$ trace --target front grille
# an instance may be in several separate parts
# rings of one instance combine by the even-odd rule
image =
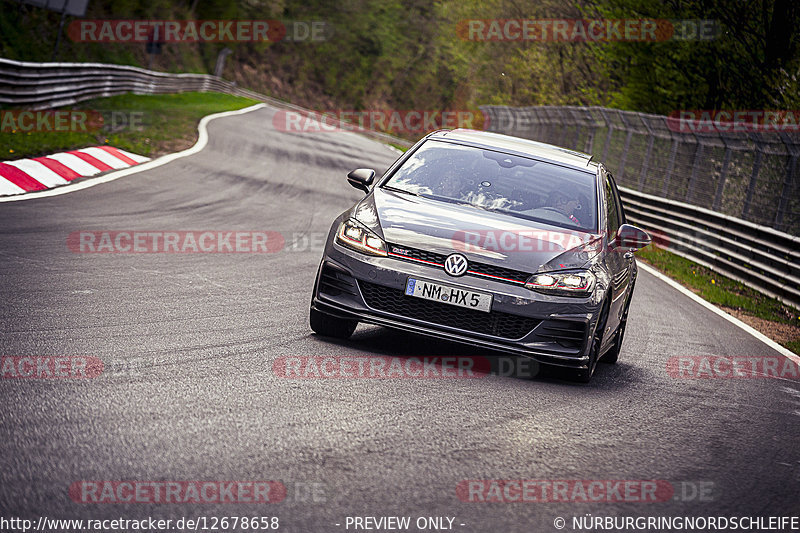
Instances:
[[[354,279],[350,275],[345,272],[325,264],[321,273],[319,283],[319,292],[334,296],[338,296],[344,293],[355,296],[357,294]]]
[[[389,244],[388,247],[390,252],[401,255],[408,258],[432,262],[443,265],[447,256],[445,255],[413,248]]]
[[[524,284],[531,275],[530,273],[515,270],[479,262],[469,261],[469,269],[468,276],[499,278],[497,281],[518,285]],[[423,261],[440,265],[444,264],[447,255],[427,251],[393,244],[389,244],[388,247],[392,257],[399,259],[405,259],[411,261]]]
[[[519,339],[527,335],[540,321],[536,319],[495,311],[487,313],[405,295],[404,290],[391,288],[359,280],[358,283],[367,305],[373,309],[427,322],[473,332],[509,339]]]
[[[531,275],[530,273],[523,272],[487,264],[470,262],[470,270],[490,276],[504,278],[504,279],[498,281],[505,281],[510,280],[516,282],[516,284],[524,284]]]
[[[581,322],[562,320],[545,320],[536,332],[536,341],[555,342],[564,347],[569,348],[580,348],[583,344],[586,331],[586,324]]]

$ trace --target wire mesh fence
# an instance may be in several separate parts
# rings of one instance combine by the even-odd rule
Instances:
[[[488,122],[488,130],[541,141],[589,153],[604,162],[621,186],[641,192],[705,208],[795,235],[800,235],[800,183],[798,163],[800,152],[800,133],[796,131],[729,131],[707,128],[702,131],[686,131],[677,120],[669,117],[597,107],[531,107],[483,106],[482,110]]]

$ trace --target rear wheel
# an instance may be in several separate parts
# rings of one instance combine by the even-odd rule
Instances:
[[[319,335],[341,339],[347,339],[351,337],[358,323],[358,321],[339,318],[321,312],[312,308],[310,311],[310,325],[313,331]]]

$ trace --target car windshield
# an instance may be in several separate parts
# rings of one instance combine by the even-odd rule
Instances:
[[[532,159],[490,150],[433,140],[428,140],[403,164],[382,187],[443,201],[462,204],[580,231],[595,232],[597,227],[595,174]]]

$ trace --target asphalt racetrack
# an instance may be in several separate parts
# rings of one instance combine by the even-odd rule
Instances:
[[[410,517],[408,531],[555,532],[557,517],[566,519],[565,531],[574,531],[572,516],[796,516],[800,507],[800,387],[796,379],[674,377],[669,361],[680,356],[783,358],[771,348],[645,271],[640,271],[621,359],[617,366],[600,365],[591,384],[581,385],[550,376],[485,375],[476,379],[290,379],[275,371],[276,362],[299,356],[382,356],[392,358],[461,356],[496,357],[496,353],[362,325],[350,341],[330,341],[312,334],[308,324],[309,301],[323,241],[332,220],[362,195],[345,181],[346,172],[364,166],[383,172],[398,156],[390,147],[350,132],[285,133],[272,128],[272,107],[210,121],[208,146],[196,154],[107,183],[64,195],[0,204],[0,355],[11,356],[97,358],[103,371],[91,379],[0,379],[0,508],[4,517],[86,519],[279,517],[280,530],[292,532],[397,531],[402,529],[356,527],[355,517]],[[75,249],[74,232],[175,232],[179,231],[270,231],[284,242],[269,253],[84,253]],[[86,501],[103,493],[104,482],[134,481],[274,481],[286,494],[274,502],[134,502]],[[500,486],[487,480],[537,480],[550,489],[569,488],[553,501],[516,501],[514,489],[488,503],[463,488],[478,479],[484,497]],[[642,489],[641,480],[655,480],[657,497],[627,496],[608,480]],[[573,491],[594,481],[603,495],[597,500]]]

